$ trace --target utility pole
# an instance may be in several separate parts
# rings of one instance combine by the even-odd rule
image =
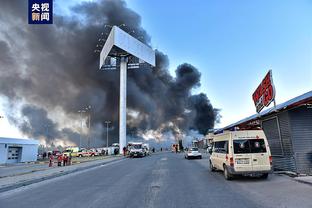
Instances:
[[[90,104],[87,108],[86,106],[86,111],[88,111],[88,147],[90,150],[91,138],[91,106]]]
[[[80,131],[81,129],[80,133],[79,148],[80,149],[81,149],[82,141],[82,134],[83,126],[82,117],[82,113],[85,113],[87,111],[83,110],[79,110],[78,113],[80,113],[81,128]]]
[[[106,125],[107,132],[106,137],[106,146],[108,149],[108,125],[112,122],[110,121],[105,121]]]

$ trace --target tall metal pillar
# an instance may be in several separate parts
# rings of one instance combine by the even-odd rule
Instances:
[[[120,90],[119,109],[119,144],[120,148],[119,149],[119,153],[122,154],[123,152],[123,147],[127,146],[126,145],[126,104],[127,84],[127,66],[128,58],[126,57],[121,57],[120,60]]]

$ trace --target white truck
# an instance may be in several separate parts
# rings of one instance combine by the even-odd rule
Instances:
[[[143,144],[142,142],[129,142],[128,145],[129,156],[132,157],[144,157],[146,154],[144,149]]]

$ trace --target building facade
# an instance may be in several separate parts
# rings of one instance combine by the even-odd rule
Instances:
[[[14,163],[35,161],[37,160],[38,148],[39,142],[35,140],[9,138],[6,138],[0,137],[0,164]]]
[[[235,130],[262,129],[267,137],[273,159],[273,166],[275,170],[288,171],[294,172],[300,174],[312,174],[312,91],[306,93],[274,107],[268,109],[258,114],[253,115],[221,129],[217,130],[216,133],[225,130]]]

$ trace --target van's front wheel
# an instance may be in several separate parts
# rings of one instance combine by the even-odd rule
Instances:
[[[226,166],[227,165],[222,166],[224,167],[224,176],[226,180],[232,180],[233,178],[233,177],[229,172]]]

